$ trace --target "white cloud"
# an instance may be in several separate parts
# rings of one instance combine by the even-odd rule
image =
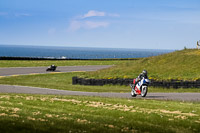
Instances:
[[[0,12],[0,16],[8,16],[21,17],[26,17],[31,16],[31,14],[25,13],[12,13],[4,12]]]
[[[107,16],[112,17],[120,17],[120,15],[115,13],[108,13],[94,10],[89,10],[91,11],[87,11],[89,12],[85,14],[80,17],[82,19],[88,18],[91,17],[103,17]]]
[[[82,24],[81,23],[81,22],[74,20],[75,21],[71,21],[69,26],[68,31],[75,31],[80,29]]]
[[[89,21],[78,21],[74,20],[73,22],[72,20],[68,29],[68,31],[76,31],[82,28],[85,29],[93,29],[101,27],[106,27],[110,24],[107,22],[101,22],[97,21],[99,22]]]
[[[96,22],[90,21],[86,21],[84,24],[85,28],[90,29],[92,29],[102,27],[106,27],[110,24],[107,22]]]
[[[106,13],[105,12],[101,12],[93,10],[89,10],[91,11],[87,11],[89,12],[85,14],[80,18],[84,18],[83,19],[85,18],[99,16],[105,16]]]
[[[68,31],[76,31],[82,28],[87,29],[93,29],[101,27],[106,27],[110,25],[110,23],[108,22],[102,21],[104,20],[100,21],[96,21],[92,20],[88,21],[85,21],[86,18],[95,17],[102,17],[102,19],[107,16],[108,17],[118,17],[121,15],[117,14],[113,14],[99,11],[93,10],[88,11],[86,14],[85,14],[75,18],[71,21],[69,27],[68,26]]]
[[[32,16],[30,14],[26,13],[15,13],[16,18],[17,17],[26,16]]]

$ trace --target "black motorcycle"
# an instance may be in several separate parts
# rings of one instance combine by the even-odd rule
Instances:
[[[47,71],[55,71],[57,67],[58,66],[53,65],[49,66],[46,70]]]

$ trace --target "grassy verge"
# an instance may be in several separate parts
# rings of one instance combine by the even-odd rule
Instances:
[[[53,61],[47,60],[41,60],[37,61],[27,60],[0,60],[0,67],[35,67],[44,66],[48,66],[52,64],[54,64],[58,66],[69,66],[86,65],[116,65],[126,62],[126,60],[59,60],[61,61],[55,60],[56,61],[52,60]]]
[[[84,75],[79,75],[81,76],[91,78],[121,78],[134,78],[138,76],[142,71],[145,68],[148,72],[149,78],[157,79],[160,80],[164,79],[165,80],[175,79],[184,80],[195,80],[200,79],[200,68],[199,70],[200,62],[199,60],[200,56],[200,50],[194,49],[190,49],[186,50],[176,51],[171,53],[158,56],[140,59],[136,61],[131,61],[131,60],[121,64],[117,65],[114,67],[94,72],[85,73]]]
[[[72,85],[72,77],[77,75],[77,72],[74,72],[70,73],[61,73],[55,74],[57,73],[47,74],[28,75],[9,77],[0,78],[0,84],[20,85],[25,86],[31,86],[38,87],[55,89],[66,90],[80,91],[95,92],[127,92],[128,88],[129,87],[123,86],[124,87],[112,86],[86,86],[76,85]],[[79,73],[80,74],[82,74],[83,73]]]
[[[85,74],[82,72],[83,73],[78,72],[80,73],[72,72],[74,73],[57,73],[47,74],[27,75],[10,77],[6,77],[0,78],[0,84],[18,85],[27,86],[31,86],[38,87],[55,89],[66,90],[78,91],[97,92],[130,92],[130,87],[128,86],[121,86],[117,85],[115,86],[111,85],[101,86],[86,86],[76,85],[72,85],[72,77],[77,75],[78,74]],[[149,90],[149,92],[200,92],[200,89],[170,89],[156,88],[150,87]]]
[[[183,132],[187,133],[194,132],[200,132],[200,103],[187,103],[168,101],[142,100],[136,99],[132,100],[126,99],[122,99],[91,97],[63,96],[34,95],[11,94],[0,94],[0,131],[5,132],[167,132],[165,133],[174,132]]]

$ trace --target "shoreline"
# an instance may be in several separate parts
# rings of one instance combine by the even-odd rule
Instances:
[[[58,58],[44,57],[12,57],[0,56],[0,60],[92,60],[99,61],[97,60],[102,61],[117,60],[138,60],[142,58],[111,58],[97,59],[87,59],[81,58],[83,59],[79,58]]]

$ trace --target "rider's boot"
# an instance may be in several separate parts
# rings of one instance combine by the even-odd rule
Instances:
[[[133,87],[133,91],[136,92],[136,89],[135,91],[136,84],[134,84]]]

